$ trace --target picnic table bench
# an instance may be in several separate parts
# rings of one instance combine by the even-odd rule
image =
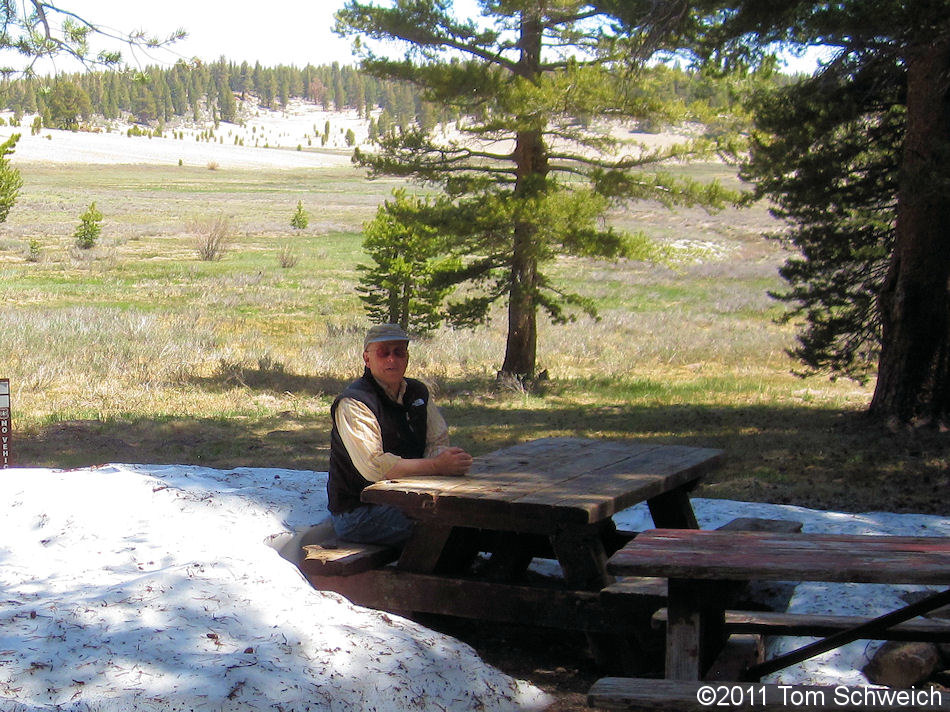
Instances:
[[[649,708],[694,709],[681,703],[686,698],[694,699],[705,671],[726,636],[725,608],[719,592],[722,583],[749,580],[853,582],[950,586],[950,538],[656,529],[642,533],[610,558],[607,570],[620,575],[659,576],[668,578],[666,681],[614,677],[591,689],[591,705],[630,709],[647,709],[646,704],[633,700],[634,693],[644,699],[666,700]],[[950,603],[950,588],[875,619],[855,621],[856,625],[777,658],[750,666],[741,677],[751,681],[857,639],[888,637],[889,629]],[[949,694],[935,706],[917,706],[913,709],[949,709]],[[770,697],[776,710],[780,698]],[[866,703],[852,709],[871,709]]]

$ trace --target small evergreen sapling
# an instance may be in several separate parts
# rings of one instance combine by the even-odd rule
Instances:
[[[31,238],[28,243],[27,254],[26,258],[28,262],[32,262],[35,263],[41,261],[42,257],[42,247],[40,242],[35,238]]]
[[[292,217],[290,223],[293,228],[301,231],[307,228],[309,221],[309,217],[302,205],[302,201],[298,201],[295,213]]]
[[[77,246],[82,249],[89,249],[94,247],[101,233],[101,223],[103,219],[102,213],[96,209],[95,202],[92,202],[85,212],[80,217],[80,223],[74,234]]]

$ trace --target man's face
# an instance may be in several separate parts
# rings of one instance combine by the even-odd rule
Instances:
[[[408,343],[404,341],[386,341],[369,344],[363,354],[365,364],[377,380],[391,390],[397,391],[404,377],[408,363]]]

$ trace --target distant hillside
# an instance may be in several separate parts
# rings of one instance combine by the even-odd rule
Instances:
[[[43,120],[36,114],[16,115],[9,111],[0,112],[0,142],[16,132],[21,135],[13,156],[14,163],[75,164],[133,164],[176,165],[223,168],[308,168],[351,165],[353,146],[368,144],[370,125],[382,110],[376,109],[369,118],[354,110],[335,111],[302,99],[292,99],[280,109],[263,109],[254,97],[238,102],[238,123],[176,117],[162,129],[145,127],[125,119],[109,120],[96,116],[76,130],[51,129],[47,128],[23,129]],[[683,140],[683,132],[635,133],[629,126],[607,124],[605,128],[647,147],[656,147]],[[437,128],[447,140],[465,139],[451,123]],[[694,134],[702,128],[685,126],[684,132]],[[495,143],[495,149],[505,150],[504,145]]]
[[[310,103],[325,111],[354,113],[366,121],[366,134],[370,139],[394,126],[418,125],[427,129],[462,118],[430,103],[411,85],[377,79],[359,70],[338,64],[302,67],[282,66],[268,68],[223,60],[210,64],[181,62],[170,68],[150,67],[142,71],[79,73],[47,78],[22,78],[0,84],[0,108],[12,112],[16,124],[26,115],[38,116],[44,128],[75,130],[84,124],[128,121],[163,134],[170,127],[244,123],[258,110],[279,111],[287,109],[294,101]],[[691,115],[707,117],[731,117],[742,113],[731,84],[677,68],[659,66],[645,70],[643,81],[663,88],[669,97],[679,99]],[[325,126],[318,126],[313,137],[321,147],[337,142],[327,134]],[[644,130],[660,130],[665,127],[645,125]]]
[[[122,120],[107,121],[97,117],[77,131],[41,128],[35,131],[9,125],[18,121],[10,112],[0,113],[0,141],[15,133],[22,134],[12,157],[14,164],[34,163],[49,164],[132,164],[175,165],[222,168],[308,168],[351,165],[352,147],[347,145],[347,136],[355,136],[360,143],[366,140],[368,122],[353,111],[325,111],[320,107],[301,100],[293,100],[282,110],[267,110],[250,101],[242,107],[243,120],[239,123],[218,122],[217,128],[211,121],[196,122],[178,118],[162,132]],[[322,148],[316,135],[324,131],[328,123],[330,127],[329,139]],[[31,125],[36,115],[21,116],[22,124]]]

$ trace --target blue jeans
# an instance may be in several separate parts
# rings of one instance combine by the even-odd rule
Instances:
[[[334,530],[339,539],[358,543],[401,546],[408,540],[413,524],[399,509],[386,505],[364,504],[351,511],[339,514],[331,514]]]

